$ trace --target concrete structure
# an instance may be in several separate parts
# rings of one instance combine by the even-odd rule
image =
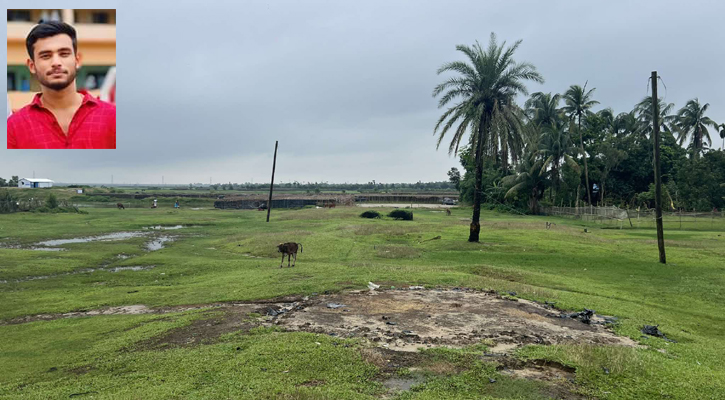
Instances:
[[[9,9],[8,13],[7,32],[7,86],[9,102],[13,110],[17,110],[30,103],[35,94],[41,90],[39,84],[29,71],[26,65],[28,57],[25,41],[30,30],[41,20],[58,20],[68,23],[76,29],[78,42],[78,52],[81,57],[81,67],[78,71],[76,81],[78,89],[86,89],[97,98],[100,94],[100,89],[110,68],[116,65],[116,10],[36,9]]]
[[[18,181],[18,188],[44,188],[48,187],[48,188],[53,186],[54,181],[47,179],[37,178],[39,179],[33,178],[23,178]]]

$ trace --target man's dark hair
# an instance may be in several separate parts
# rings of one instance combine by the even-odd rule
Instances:
[[[70,25],[66,23],[58,21],[42,21],[33,28],[26,38],[26,48],[31,59],[34,60],[34,45],[37,41],[37,40],[61,34],[67,34],[72,40],[74,53],[77,53],[77,42],[75,29]]]

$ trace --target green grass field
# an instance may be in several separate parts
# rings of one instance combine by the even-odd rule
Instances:
[[[433,210],[414,210],[415,221],[371,220],[359,218],[360,208],[273,210],[271,223],[265,223],[266,211],[177,210],[165,206],[158,209],[87,209],[88,214],[55,214],[21,213],[0,216],[0,243],[21,248],[0,248],[0,293],[0,320],[5,322],[18,317],[139,304],[154,307],[259,299],[366,287],[369,281],[390,285],[460,286],[516,292],[520,298],[557,302],[557,308],[579,310],[585,307],[620,319],[614,331],[644,344],[639,348],[568,345],[524,347],[517,354],[522,360],[547,359],[576,368],[575,392],[583,398],[616,399],[723,399],[725,390],[725,226],[708,221],[696,229],[665,231],[668,265],[658,264],[654,229],[599,229],[592,224],[587,234],[580,223],[563,219],[483,213],[481,244],[466,242],[471,209],[454,209],[452,217]],[[204,309],[166,314],[110,315],[0,325],[0,398],[188,399],[207,398],[290,399],[373,399],[385,395],[380,366],[362,356],[366,344],[356,340],[262,328],[228,333],[209,343],[160,349],[139,345],[209,315]],[[541,399],[550,397],[539,382],[507,378],[480,357],[483,346],[460,350],[440,349],[424,356],[431,362],[443,358],[456,372],[427,372],[425,383],[391,397],[403,399]],[[153,225],[185,225],[184,229],[162,232],[175,238],[159,251],[145,251],[146,237],[62,245],[67,251],[41,251],[25,249],[44,240],[138,231]],[[304,248],[294,269],[280,269],[276,244],[287,241],[303,242]],[[643,338],[639,330],[645,324],[657,325],[676,344],[656,338]],[[155,266],[145,270],[74,272],[100,267]],[[558,223],[551,231],[543,228],[547,220]]]

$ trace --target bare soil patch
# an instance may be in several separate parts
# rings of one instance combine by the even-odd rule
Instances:
[[[457,347],[478,343],[485,339],[495,342],[494,351],[508,353],[518,347],[529,344],[553,344],[576,343],[635,346],[631,339],[617,336],[604,326],[604,319],[595,314],[591,324],[584,324],[578,320],[559,317],[559,313],[545,306],[529,301],[503,298],[493,293],[468,290],[388,290],[371,292],[350,292],[321,296],[302,302],[302,310],[281,315],[273,322],[289,331],[301,331],[330,334],[334,336],[364,338],[381,346],[400,351],[415,351],[420,347],[448,346]]]

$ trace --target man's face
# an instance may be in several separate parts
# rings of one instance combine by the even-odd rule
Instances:
[[[78,56],[74,53],[72,41],[71,37],[65,34],[59,34],[57,35],[37,40],[34,45],[34,60],[30,59],[27,62],[28,67],[42,85],[53,90],[59,91],[69,86],[76,79],[76,72],[80,65]]]

